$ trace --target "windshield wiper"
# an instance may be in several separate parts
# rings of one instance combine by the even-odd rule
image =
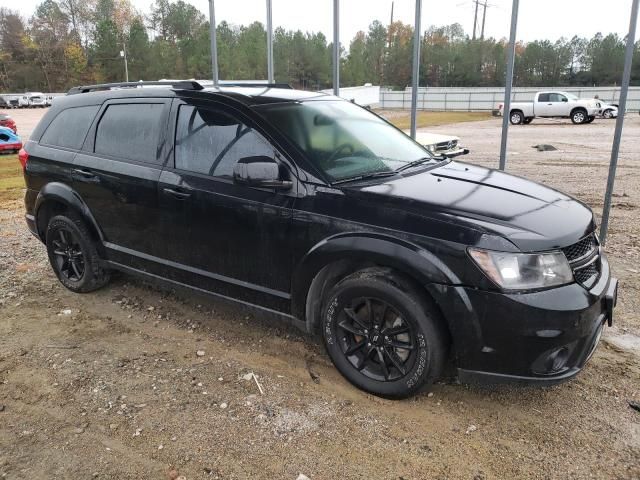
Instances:
[[[396,171],[383,171],[379,172],[376,172],[340,179],[331,183],[334,185],[351,182],[370,179],[373,178],[379,178],[393,176],[396,174]]]
[[[436,156],[430,157],[432,156],[428,157],[424,157],[414,161],[408,163],[396,169],[395,172],[400,172],[413,167],[418,166],[427,162],[434,160],[442,160],[446,159],[446,157],[440,158]]]

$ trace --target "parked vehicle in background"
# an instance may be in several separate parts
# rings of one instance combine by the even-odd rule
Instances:
[[[331,95],[266,86],[205,88],[196,82],[184,81],[148,88],[132,83],[78,87],[53,103],[18,156],[25,175],[26,224],[33,234],[45,244],[51,266],[61,283],[72,292],[90,292],[106,285],[115,269],[233,300],[283,317],[295,325],[321,337],[330,358],[341,374],[356,386],[377,395],[394,398],[408,397],[439,377],[451,358],[462,381],[552,384],[574,377],[596,349],[605,324],[611,325],[618,286],[597,239],[594,213],[584,204],[546,186],[501,172],[436,156],[389,123],[364,108]]]
[[[11,129],[14,133],[17,133],[17,127],[15,122],[11,116],[6,113],[2,112],[0,112],[0,127],[3,127]]]
[[[618,115],[618,106],[616,105],[610,104],[605,102],[601,100],[599,100],[601,107],[602,110],[601,115],[602,117],[607,119],[612,118],[616,118]]]
[[[14,131],[9,128],[0,126],[0,152],[18,153],[22,146],[22,142],[20,138]]]
[[[29,108],[30,104],[29,102],[29,98],[26,93],[18,97],[18,108]]]
[[[542,92],[536,92],[533,102],[512,102],[510,109],[510,122],[513,124],[529,124],[535,117],[552,118],[570,118],[573,124],[591,123],[597,115],[602,113],[601,102],[595,99],[581,99],[570,93],[559,91],[544,91]]]
[[[459,137],[425,132],[418,132],[416,135],[416,141],[428,149],[428,151],[435,155],[443,155],[449,158],[452,158],[461,155],[469,154],[469,149],[463,148],[459,145],[460,140]]]
[[[3,95],[1,96],[0,97],[0,108],[7,109],[15,108],[17,105],[17,100],[13,101],[12,103],[12,98],[8,96]]]
[[[26,96],[28,100],[28,106],[32,108],[43,108],[47,106],[46,99],[44,94],[40,92],[27,92]]]

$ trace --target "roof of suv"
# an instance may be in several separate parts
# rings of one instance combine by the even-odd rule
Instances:
[[[67,106],[73,105],[94,104],[101,103],[105,100],[116,98],[142,98],[146,97],[153,98],[172,96],[177,96],[195,98],[207,98],[224,97],[232,99],[249,106],[277,103],[296,102],[318,99],[333,99],[338,98],[322,92],[314,92],[284,88],[274,88],[269,86],[261,87],[254,86],[206,87],[201,90],[176,88],[169,86],[150,85],[139,88],[125,88],[93,91],[64,96]]]

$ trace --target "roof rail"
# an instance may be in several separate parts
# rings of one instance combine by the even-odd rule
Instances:
[[[201,90],[204,88],[199,82],[188,80],[184,80],[180,81],[151,81],[129,82],[123,82],[89,85],[73,87],[66,94],[70,95],[102,90],[109,90],[117,88],[134,88],[148,86],[171,86],[177,89],[186,90]]]
[[[290,84],[286,83],[270,83],[248,82],[230,82],[220,81],[218,87],[248,87],[255,88],[253,87],[264,88],[289,89],[293,88]]]

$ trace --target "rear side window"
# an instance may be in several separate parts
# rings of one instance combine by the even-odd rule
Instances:
[[[232,177],[235,164],[243,157],[265,155],[273,158],[274,150],[270,144],[251,128],[237,120],[219,111],[206,108],[199,108],[183,104],[179,109],[176,132],[175,163],[176,168],[189,171],[220,177]]]
[[[541,102],[546,102],[550,101],[549,98],[549,94],[547,93],[541,93],[540,95],[539,93],[538,101]]]
[[[136,103],[134,104],[113,104],[108,106],[98,124],[97,129],[94,149],[95,153],[136,161],[151,163],[160,163],[157,153],[164,104],[158,103]]]
[[[65,109],[57,115],[49,125],[39,141],[42,144],[73,149],[80,149],[82,145],[88,130],[100,106],[84,106]]]

